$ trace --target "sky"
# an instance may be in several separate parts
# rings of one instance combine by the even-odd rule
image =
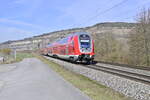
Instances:
[[[142,8],[149,8],[150,6],[150,0],[4,0],[0,0],[0,43],[3,42],[10,40],[16,40],[25,38],[38,35],[45,33],[56,31],[64,29],[75,28],[80,27],[84,27],[93,25],[97,23],[106,22],[135,22],[136,15],[140,12]],[[119,3],[122,2],[123,1],[123,3]]]

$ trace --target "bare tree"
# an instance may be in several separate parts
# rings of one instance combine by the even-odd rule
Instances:
[[[121,52],[122,46],[120,42],[119,44],[119,42],[116,38],[114,34],[110,31],[107,32],[103,33],[101,33],[97,34],[94,38],[95,39],[95,43],[96,47],[95,45],[96,58],[99,58],[97,59],[101,61],[114,62],[118,62],[121,58]]]
[[[137,23],[138,23],[133,32],[130,36],[130,41],[129,39],[130,47],[130,53],[133,59],[132,59],[134,64],[139,65],[137,64],[149,66],[150,64],[150,9],[146,10],[147,9],[143,9],[139,14],[137,18]]]

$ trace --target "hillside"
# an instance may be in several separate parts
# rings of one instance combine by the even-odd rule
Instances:
[[[126,33],[127,35],[136,24],[134,23],[117,22],[107,22],[105,23],[99,23],[95,25],[83,28],[75,28],[71,29],[63,30],[47,33],[45,33],[41,35],[28,38],[22,39],[23,40],[13,41],[8,41],[0,44],[0,48],[15,48],[19,50],[31,50],[45,47],[48,43],[55,41],[57,39],[61,38],[70,33],[75,32],[85,31],[91,33],[91,35],[94,37],[98,35],[96,34],[111,33],[112,33],[116,35],[116,37],[121,38],[122,38],[126,37]]]

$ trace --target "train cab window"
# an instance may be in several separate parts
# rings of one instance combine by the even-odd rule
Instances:
[[[85,34],[81,35],[80,34],[79,41],[80,39],[80,44],[82,48],[90,48],[90,41],[91,41],[89,36]]]
[[[90,48],[90,43],[88,42],[81,42],[81,47],[84,48]]]

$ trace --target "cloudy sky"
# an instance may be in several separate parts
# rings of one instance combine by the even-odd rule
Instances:
[[[42,34],[43,33],[50,32],[63,29],[67,29],[77,27],[81,27],[88,26],[101,22],[134,22],[136,14],[144,7],[150,7],[150,0],[1,0],[0,3],[0,42],[3,42],[8,40],[12,40],[23,39],[23,38]]]

